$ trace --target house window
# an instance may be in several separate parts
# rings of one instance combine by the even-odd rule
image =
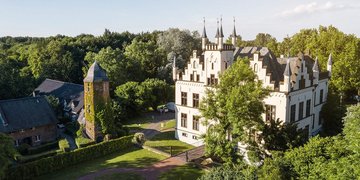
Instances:
[[[270,105],[265,105],[266,111],[266,121],[268,122],[272,120],[275,120],[276,116],[276,106]]]
[[[315,119],[315,115],[313,115],[312,122],[312,129],[314,129]]]
[[[307,100],[306,105],[306,117],[310,116],[310,112],[311,100]]]
[[[229,68],[228,67],[228,65],[226,61],[225,63],[225,69]]]
[[[182,80],[182,72],[180,72],[179,75],[179,80]]]
[[[193,93],[193,107],[198,108],[199,106],[199,94]]]
[[[213,71],[214,67],[214,63],[212,63],[211,68]]]
[[[187,133],[182,133],[182,136],[187,137]]]
[[[196,77],[196,81],[199,82],[200,80],[200,75],[197,74]]]
[[[211,85],[216,85],[218,83],[217,79],[216,79],[214,74],[210,74],[210,78],[208,78],[208,84]]]
[[[186,106],[187,104],[187,93],[185,92],[181,92],[181,105]]]
[[[194,78],[193,74],[190,74],[190,81],[194,81]]]
[[[20,145],[20,140],[18,139],[14,141],[14,143],[16,147]]]
[[[314,107],[316,104],[316,92],[314,92]]]
[[[306,138],[308,138],[309,134],[309,125],[306,125],[304,129],[303,128],[303,132]]]
[[[193,134],[192,139],[197,140],[198,140],[198,137],[194,135]]]
[[[323,103],[323,96],[324,90],[322,90],[324,89],[320,90],[320,104]]]
[[[199,117],[197,116],[193,116],[193,130],[197,130],[198,132],[199,128]]]
[[[194,61],[193,63],[193,67],[195,70],[196,66],[196,61]]]
[[[258,67],[256,62],[254,65],[254,72],[257,72]]]
[[[36,135],[35,138],[35,142],[37,142],[41,140],[40,137],[40,135]]]
[[[301,79],[299,81],[299,89],[304,89],[305,87],[305,80],[303,76],[301,76]]]
[[[187,114],[183,113],[181,113],[181,127],[182,127],[186,128],[187,126]]]
[[[295,104],[291,106],[290,118],[290,122],[295,122],[295,118],[296,108],[296,104]]]
[[[303,119],[303,112],[304,108],[303,110],[304,106],[304,102],[300,102],[299,105],[299,111],[298,118],[299,120]]]

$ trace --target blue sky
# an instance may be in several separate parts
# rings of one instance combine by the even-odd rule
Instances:
[[[216,28],[216,19],[222,15],[225,36],[229,35],[233,26],[233,17],[235,17],[237,32],[245,39],[254,39],[258,32],[270,33],[279,40],[298,31],[303,28],[315,28],[321,25],[333,25],[346,33],[355,34],[360,38],[360,0],[306,0],[302,1],[292,0],[196,0],[124,0],[105,0],[101,1],[89,0],[0,0],[0,36],[49,36],[60,34],[74,36],[84,33],[98,35],[102,34],[105,28],[120,32],[128,30],[135,33],[144,31],[165,30],[171,27],[201,31],[203,24],[201,19],[206,18],[207,33],[210,38],[214,37]]]

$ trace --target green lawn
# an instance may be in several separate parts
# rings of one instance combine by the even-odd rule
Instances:
[[[87,174],[98,171],[105,168],[129,167],[145,167],[166,158],[163,156],[144,149],[139,149],[134,147],[122,152],[116,153],[99,158],[81,163],[55,172],[38,178],[36,179],[42,179],[46,180],[49,179],[54,180],[58,179],[60,180],[64,179],[68,180],[72,179],[76,179]]]
[[[160,129],[163,130],[170,129],[175,127],[176,124],[175,119],[171,119],[173,120],[170,120],[164,123],[164,126]]]
[[[153,121],[152,117],[148,115],[143,115],[143,116],[131,119],[125,122],[124,121],[124,126],[129,128],[129,130],[137,130],[146,129],[149,124],[150,124],[152,120]]]
[[[105,175],[95,178],[95,180],[120,180],[118,179],[125,180],[144,180],[144,179],[141,175],[134,173],[127,173],[123,172],[125,173],[117,173]]]
[[[204,175],[204,171],[196,167],[195,165],[191,164],[187,164],[185,165],[176,167],[168,171],[161,174],[158,179],[163,180],[194,180],[201,176],[203,173]]]
[[[175,131],[166,131],[168,132],[163,132],[155,136],[149,140],[145,142],[145,145],[148,146],[159,149],[160,150],[165,152],[170,153],[170,146],[172,147],[173,155],[176,154],[183,152],[190,149],[194,148],[194,146],[188,144],[175,139]]]

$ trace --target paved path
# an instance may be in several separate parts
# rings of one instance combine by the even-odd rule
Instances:
[[[146,138],[149,139],[156,135],[160,133],[161,129],[161,123],[162,123],[175,118],[175,113],[170,112],[161,114],[158,112],[154,112],[146,114],[146,116],[154,117],[154,120],[149,124],[147,128],[141,131],[142,132],[143,132]]]
[[[79,178],[79,180],[92,180],[96,178],[97,177],[107,175],[109,174],[120,173],[128,172],[137,173],[142,176],[147,180],[156,180],[161,173],[178,166],[186,164],[186,162],[177,157],[171,157],[144,168],[113,168],[101,170],[84,176]]]

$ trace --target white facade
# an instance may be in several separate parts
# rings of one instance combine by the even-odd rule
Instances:
[[[211,88],[211,84],[218,84],[219,75],[227,69],[237,57],[249,57],[251,67],[257,75],[258,80],[262,81],[264,87],[270,88],[272,91],[269,96],[264,99],[264,104],[266,111],[263,115],[264,122],[270,119],[278,119],[283,122],[290,123],[296,123],[299,129],[307,130],[310,136],[316,135],[321,130],[322,124],[320,114],[322,106],[326,100],[328,89],[328,81],[331,69],[331,55],[330,55],[327,69],[329,71],[319,72],[318,62],[313,60],[309,56],[301,54],[299,57],[285,58],[276,58],[267,48],[247,47],[242,48],[234,46],[236,39],[235,27],[232,36],[232,44],[223,44],[223,40],[222,26],[217,32],[215,43],[209,43],[206,34],[205,27],[202,38],[202,52],[200,56],[195,50],[192,56],[184,71],[181,72],[174,67],[174,73],[173,77],[176,82],[175,102],[176,106],[176,138],[182,141],[195,146],[199,146],[203,144],[203,140],[199,137],[206,133],[207,125],[203,124],[201,115],[198,109],[199,101],[205,96],[206,88]]]

